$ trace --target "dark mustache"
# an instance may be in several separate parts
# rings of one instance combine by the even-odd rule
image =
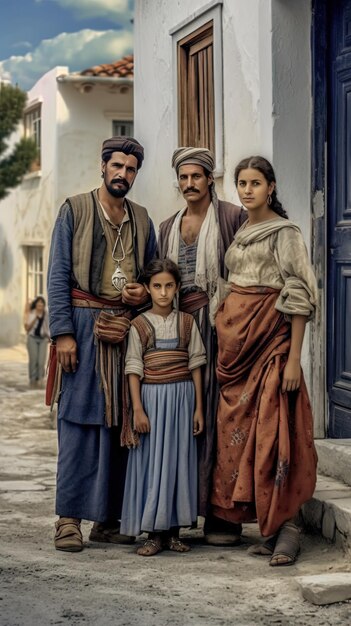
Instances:
[[[199,191],[195,188],[190,187],[192,188],[188,188],[183,192],[186,193],[192,192],[199,193]]]
[[[116,183],[125,185],[128,189],[129,188],[129,184],[127,180],[123,178],[118,178],[116,179],[112,179],[110,184],[112,184]]]

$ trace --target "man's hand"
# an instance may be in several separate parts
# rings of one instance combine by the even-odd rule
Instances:
[[[138,283],[127,283],[124,287],[122,291],[122,302],[131,306],[138,306],[144,303],[148,299],[148,294],[145,288],[142,284]]]
[[[71,373],[76,371],[77,367],[77,343],[72,335],[59,335],[56,340],[56,344],[57,360],[62,366],[63,370],[67,373]]]

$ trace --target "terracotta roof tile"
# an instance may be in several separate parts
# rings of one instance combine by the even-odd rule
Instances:
[[[103,64],[99,65],[86,69],[79,73],[80,75],[85,76],[117,77],[128,78],[133,78],[134,70],[134,58],[132,54],[126,56],[119,60],[110,64]]]

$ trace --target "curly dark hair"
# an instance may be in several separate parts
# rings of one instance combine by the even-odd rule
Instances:
[[[235,167],[234,178],[235,185],[237,187],[239,175],[241,170],[250,168],[255,169],[261,172],[269,184],[273,182],[276,183],[276,178],[273,167],[268,160],[261,156],[250,156],[240,161],[240,163]],[[276,186],[271,195],[272,201],[269,207],[281,217],[288,219],[288,215],[277,197]]]

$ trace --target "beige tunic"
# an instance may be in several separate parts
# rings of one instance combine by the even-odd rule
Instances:
[[[143,357],[141,341],[137,329],[133,326],[131,326],[128,337],[128,346],[125,363],[125,374],[129,374],[133,373],[139,375],[142,380],[144,374]],[[177,315],[175,309],[166,317],[154,314],[148,311],[144,314],[154,327],[156,340],[161,339],[176,339],[178,330],[177,325]],[[188,348],[189,356],[189,370],[195,369],[206,363],[206,352],[196,323],[194,322],[192,326],[191,335]]]
[[[299,227],[284,218],[276,218],[251,226],[247,226],[247,222],[239,229],[232,244],[226,253],[225,262],[229,271],[228,281],[243,287],[254,286],[266,286],[280,290],[275,308],[289,317],[295,314],[304,315],[311,319],[314,313],[317,302],[317,287],[315,277],[308,256],[306,247]]]

